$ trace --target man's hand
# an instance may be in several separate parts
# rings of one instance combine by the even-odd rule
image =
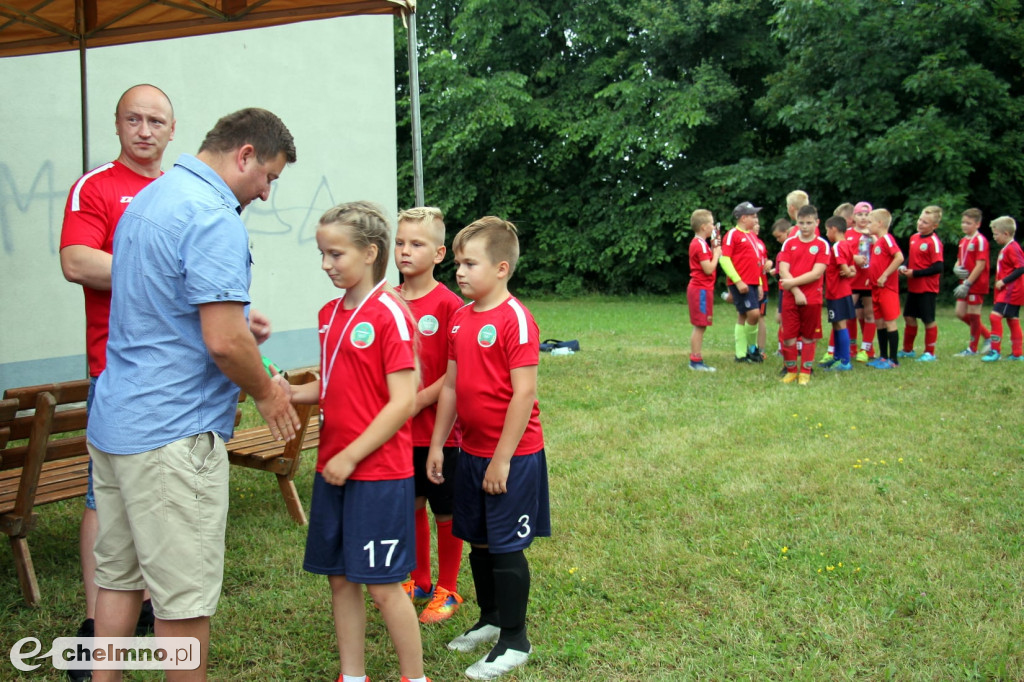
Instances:
[[[290,388],[286,391],[276,377],[271,383],[273,389],[261,400],[254,400],[257,410],[270,428],[272,436],[277,440],[287,441],[292,439],[301,425],[296,412],[290,401]]]
[[[262,313],[254,309],[250,308],[249,315],[249,327],[258,345],[263,343],[271,337],[271,323],[268,317]]]

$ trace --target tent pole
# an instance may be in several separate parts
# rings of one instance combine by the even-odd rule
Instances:
[[[421,128],[419,90],[418,55],[416,24],[416,15],[414,11],[408,14],[408,44],[409,80],[412,138],[413,176],[416,205],[421,206],[425,205],[424,194]]]
[[[82,146],[82,174],[88,172],[89,167],[88,111],[87,107],[88,99],[87,76],[86,39],[86,18],[83,0],[76,0],[76,10],[78,17],[80,68],[81,118],[82,128],[81,132]]]

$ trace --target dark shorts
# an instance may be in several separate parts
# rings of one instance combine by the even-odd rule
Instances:
[[[827,316],[829,323],[834,323],[842,321],[855,319],[856,312],[852,296],[848,296],[838,299],[831,299],[826,301]]]
[[[709,288],[703,288],[688,286],[687,291],[687,298],[689,318],[691,325],[698,327],[707,327],[712,326],[713,318],[713,290]]]
[[[899,300],[898,293],[890,289],[876,289],[872,292],[873,312],[876,321],[889,321],[896,320],[899,316]]]
[[[426,498],[434,515],[448,516],[452,514],[453,510],[454,480],[456,463],[460,449],[454,446],[443,448],[444,458],[442,468],[444,480],[441,484],[436,484],[428,478],[426,470],[426,463],[430,447],[419,446],[413,448],[413,456],[415,491],[415,496]]]
[[[745,315],[751,310],[760,310],[760,303],[758,295],[758,287],[755,285],[748,285],[748,290],[746,294],[741,294],[738,289],[734,284],[730,284],[728,288],[732,296],[734,306],[740,315]]]
[[[866,302],[871,302],[871,290],[859,289],[852,290],[852,295],[855,300],[855,309],[866,309]]]
[[[821,303],[800,306],[787,304],[783,307],[781,324],[782,328],[783,339],[787,340],[797,338],[816,340],[822,337],[821,326]]]
[[[1018,318],[1020,306],[1007,303],[1008,302],[996,302],[993,307],[992,312],[1001,316],[1006,319],[1013,319]]]
[[[918,319],[925,325],[931,324],[935,321],[936,313],[936,302],[937,294],[933,292],[919,292],[921,293],[908,292],[904,304],[904,316]]]
[[[533,454],[512,457],[506,486],[508,492],[492,496],[483,491],[482,483],[491,459],[472,455],[462,450],[458,459],[456,474],[455,508],[452,531],[454,536],[475,545],[487,545],[492,553],[508,553],[528,548],[534,537],[547,537],[551,534],[548,482],[545,450]]]
[[[378,481],[349,480],[342,486],[335,486],[326,482],[320,473],[315,473],[303,569],[314,574],[345,576],[350,582],[365,584],[383,584],[401,582],[415,566],[414,497],[414,478]]]

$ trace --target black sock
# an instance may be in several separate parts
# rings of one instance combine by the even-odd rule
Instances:
[[[889,340],[888,331],[884,327],[879,330],[876,336],[879,347],[879,356],[883,359],[889,359]]]
[[[530,589],[530,575],[529,566],[523,551],[519,550],[511,553],[493,554],[494,579],[501,631],[498,644],[521,651],[529,651],[530,646],[526,633],[526,618]]]
[[[898,329],[889,332],[889,340],[891,351],[890,359],[898,364],[898,359],[897,350],[899,347],[899,333]]]
[[[481,611],[479,622],[470,629],[476,629],[484,624],[499,625],[498,607],[495,595],[493,560],[488,548],[473,546],[469,555],[471,571],[473,578],[477,601]]]

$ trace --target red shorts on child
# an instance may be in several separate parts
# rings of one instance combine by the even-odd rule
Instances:
[[[690,324],[696,327],[707,327],[712,326],[713,314],[713,289],[710,289],[688,286],[687,291],[687,298]]]
[[[796,305],[789,305],[787,301],[782,308],[782,331],[784,339],[802,338],[816,340],[822,337],[821,311],[822,307],[820,303],[800,306]]]
[[[897,319],[900,315],[900,305],[898,292],[893,291],[890,289],[876,287],[872,291],[873,310],[876,321],[891,321]]]

